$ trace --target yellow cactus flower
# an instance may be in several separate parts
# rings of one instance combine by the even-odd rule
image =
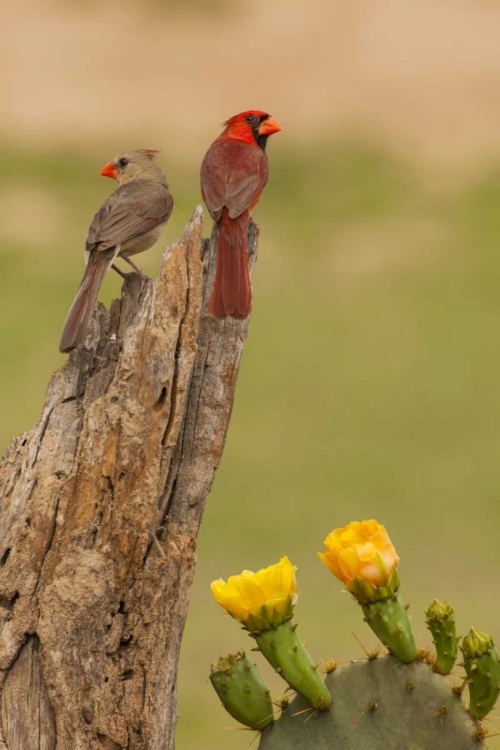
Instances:
[[[319,557],[335,576],[345,584],[347,589],[359,599],[375,598],[378,588],[385,595],[386,588],[397,592],[399,585],[397,573],[399,558],[384,526],[373,520],[353,522],[342,528],[336,529],[328,535],[324,542],[326,549],[325,553],[318,552]]]
[[[239,575],[230,577],[226,583],[222,578],[212,582],[211,589],[216,602],[221,606],[233,617],[241,622],[250,632],[258,633],[276,626],[292,618],[293,608],[298,598],[297,591],[297,583],[295,575],[296,567],[292,565],[289,559],[285,556],[277,563],[255,573],[251,571],[245,570]]]

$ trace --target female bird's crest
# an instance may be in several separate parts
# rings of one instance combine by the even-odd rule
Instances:
[[[158,154],[162,152],[160,150],[150,149],[137,149],[134,153],[141,154],[150,157],[151,160],[153,160],[157,153]]]

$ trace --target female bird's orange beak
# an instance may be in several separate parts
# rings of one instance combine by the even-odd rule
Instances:
[[[261,123],[258,130],[259,135],[269,136],[273,134],[282,130],[281,125],[275,120],[271,117],[269,117]]]
[[[115,163],[111,161],[111,162],[107,163],[100,171],[100,175],[112,178],[116,178],[117,174],[117,171]]]

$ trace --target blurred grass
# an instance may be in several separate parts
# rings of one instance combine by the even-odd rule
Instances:
[[[199,561],[181,661],[178,748],[243,749],[250,745],[249,733],[223,730],[235,723],[225,716],[207,681],[209,663],[222,654],[250,644],[234,622],[223,618],[210,596],[211,579],[270,564],[286,553],[299,568],[300,599],[296,616],[314,658],[361,656],[352,630],[370,647],[374,641],[353,605],[314,557],[328,531],[350,520],[375,517],[386,524],[402,558],[402,577],[419,638],[428,643],[421,612],[432,597],[447,598],[456,606],[461,633],[472,624],[498,634],[498,557],[500,417],[499,381],[500,273],[498,246],[500,235],[500,164],[475,165],[474,173],[425,175],[381,147],[342,140],[321,151],[288,152],[278,143],[270,148],[271,181],[255,214],[262,226],[260,255],[255,274],[255,304],[226,450],[206,512],[198,547]],[[0,216],[5,232],[0,267],[2,301],[0,387],[5,399],[0,427],[0,447],[36,421],[49,376],[65,359],[56,352],[60,328],[82,273],[81,250],[92,215],[113,186],[95,176],[110,154],[27,153],[4,146],[0,156]],[[144,270],[155,273],[162,247],[177,237],[198,200],[197,173],[184,163],[169,160],[169,177],[177,205],[161,244],[140,259]],[[119,293],[119,278],[109,277],[101,299],[108,301]],[[276,693],[282,689],[277,678],[264,669]]]

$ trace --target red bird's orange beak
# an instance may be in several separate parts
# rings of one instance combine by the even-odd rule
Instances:
[[[112,161],[108,163],[101,169],[100,174],[101,176],[105,176],[111,178],[116,178],[117,174],[116,164]]]
[[[282,130],[282,126],[275,120],[271,117],[269,117],[260,124],[258,131],[259,135],[269,136],[273,134]]]

